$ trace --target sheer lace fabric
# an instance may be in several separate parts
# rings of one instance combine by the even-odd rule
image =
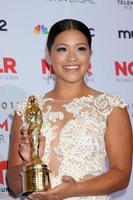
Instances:
[[[67,175],[72,176],[75,180],[79,181],[87,175],[94,175],[94,176],[102,174],[106,171],[106,167],[105,163],[106,157],[106,152],[104,140],[104,134],[105,136],[107,118],[110,113],[114,107],[124,108],[127,104],[121,97],[114,94],[102,94],[96,97],[89,95],[76,98],[70,101],[66,101],[58,100],[50,98],[45,98],[45,96],[37,96],[38,102],[43,115],[43,124],[41,129],[41,133],[45,136],[45,148],[44,153],[42,159],[48,166],[52,170],[51,177],[51,181],[53,187],[61,183],[62,176]],[[105,195],[103,196],[98,196],[78,197],[68,198],[74,200],[110,200],[112,197]],[[16,111],[18,115],[20,115],[24,124],[24,114],[28,98],[24,102],[20,103],[16,106]]]

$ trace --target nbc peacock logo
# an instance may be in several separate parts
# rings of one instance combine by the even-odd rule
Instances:
[[[34,32],[33,30],[34,34],[38,35],[42,34],[47,35],[48,34],[48,30],[46,26],[45,25],[41,25],[39,24],[34,27]]]

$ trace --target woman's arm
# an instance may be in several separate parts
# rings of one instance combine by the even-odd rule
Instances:
[[[10,146],[9,151],[8,167],[7,174],[7,181],[9,188],[13,193],[14,196],[18,196],[22,191],[22,179],[21,175],[22,169],[24,166],[25,165],[27,165],[31,159],[31,144],[28,133],[28,128],[24,126],[23,127],[23,123],[20,117],[15,113],[12,125],[11,134]],[[44,150],[45,143],[45,139],[43,135],[40,134],[39,137],[39,156],[42,157]]]
[[[11,130],[11,134],[9,150],[8,162],[7,177],[7,181],[9,189],[12,191],[14,196],[16,196],[20,193],[22,192],[21,176],[20,174],[22,170],[23,165],[24,167],[24,162],[19,154],[19,145],[21,140],[21,136],[20,129],[22,125],[22,121],[20,117],[15,113],[12,124]]]

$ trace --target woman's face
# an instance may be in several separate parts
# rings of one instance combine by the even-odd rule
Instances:
[[[86,72],[89,66],[90,61],[91,51],[89,47],[87,39],[83,33],[77,30],[67,30],[63,32],[56,36],[50,52],[49,53],[49,57],[58,80],[62,80],[68,82],[73,83],[84,79],[84,75]]]

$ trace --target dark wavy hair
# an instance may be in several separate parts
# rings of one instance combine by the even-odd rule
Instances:
[[[59,21],[54,24],[53,25],[50,30],[49,33],[47,40],[47,47],[50,52],[51,50],[51,48],[57,35],[64,31],[72,29],[74,30],[78,30],[84,34],[87,39],[90,49],[91,49],[91,44],[92,40],[89,28],[83,23],[80,21],[73,19],[66,19]]]

